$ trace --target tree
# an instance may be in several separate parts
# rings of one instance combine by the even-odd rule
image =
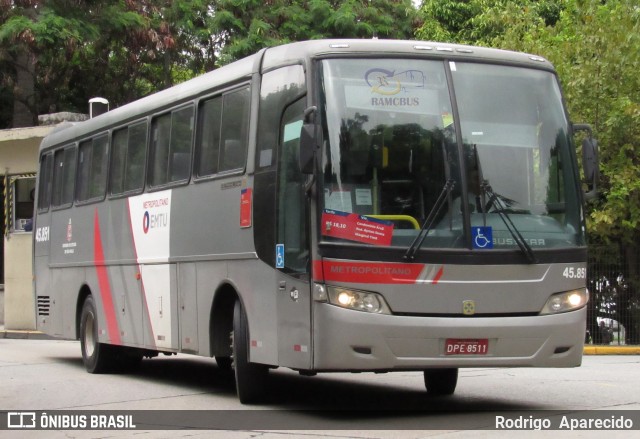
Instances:
[[[560,14],[563,8],[564,0],[425,0],[421,6],[420,13],[424,22],[415,34],[420,38],[426,40],[492,46],[494,39],[499,40],[506,32],[514,27],[529,29],[540,25],[549,26],[554,26],[560,18]]]
[[[324,38],[391,38],[406,39],[412,37],[417,21],[417,13],[410,0],[347,0],[343,1],[329,0],[269,0],[265,1],[251,0],[221,0],[217,2],[214,21],[215,29],[220,29],[223,39],[222,59],[224,63],[252,54],[262,48],[295,41]]]
[[[158,88],[157,80],[159,76],[149,64],[175,45],[168,25],[162,19],[155,1],[65,0],[1,0],[0,16],[4,19],[0,25],[0,67],[2,71],[2,84],[5,90],[0,96],[14,100],[13,127],[34,125],[38,113],[57,111],[86,111],[87,99],[97,95],[107,95],[116,105],[131,100]]]
[[[90,97],[104,96],[117,106],[255,52],[264,47],[299,40],[328,37],[385,38],[411,38],[416,22],[416,11],[410,0],[268,0],[136,0],[0,0],[0,73],[3,87],[0,93],[2,110],[11,102],[16,102],[15,116],[24,115],[24,119],[14,121],[13,126],[35,123],[36,114],[57,111],[86,111],[86,102]],[[9,112],[0,112],[0,126],[9,126]]]

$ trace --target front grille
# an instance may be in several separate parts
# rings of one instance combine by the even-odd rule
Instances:
[[[50,296],[37,296],[37,302],[38,316],[49,316],[51,300],[50,301]]]

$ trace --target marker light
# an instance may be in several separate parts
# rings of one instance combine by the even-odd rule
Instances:
[[[385,314],[391,314],[391,310],[382,296],[376,293],[336,287],[327,286],[328,297],[329,303],[348,309],[372,313]]]
[[[561,313],[571,311],[584,307],[588,301],[588,292],[585,288],[555,294],[550,297],[543,308],[540,315]]]

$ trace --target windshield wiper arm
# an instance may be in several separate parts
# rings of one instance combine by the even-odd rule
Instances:
[[[413,260],[419,248],[420,248],[429,232],[437,216],[443,207],[449,193],[453,188],[456,182],[452,179],[448,179],[445,183],[439,196],[429,213],[422,226],[419,232],[407,250],[404,256],[404,260]]]
[[[490,196],[487,205],[495,204],[497,208],[496,212],[500,217],[520,249],[527,259],[529,263],[533,264],[537,262],[534,251],[524,238],[507,213],[507,207],[504,203],[501,196],[495,193],[489,184],[485,179],[483,182],[483,191]]]
[[[505,225],[520,249],[530,263],[536,263],[536,258],[532,248],[526,241],[507,213],[507,207],[504,203],[502,197],[494,192],[488,181],[484,179],[480,160],[477,145],[473,144],[473,149],[477,170],[477,177],[480,184],[483,222],[486,227],[486,214],[491,205],[495,205],[497,209],[496,211]],[[485,195],[489,195],[489,199],[485,204]]]

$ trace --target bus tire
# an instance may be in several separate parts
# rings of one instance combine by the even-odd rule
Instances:
[[[426,389],[428,394],[435,396],[452,395],[456,388],[458,377],[458,368],[447,368],[445,369],[430,369],[424,370],[424,380]]]
[[[109,345],[98,342],[98,328],[97,313],[93,297],[89,294],[84,301],[81,315],[80,328],[80,335],[81,349],[84,366],[88,372],[94,374],[103,373],[111,371],[115,363],[115,352],[114,347]]]
[[[268,366],[249,362],[249,351],[250,343],[248,329],[248,323],[246,313],[240,301],[236,300],[234,307],[233,321],[232,344],[233,355],[232,360],[236,384],[237,395],[242,404],[246,404],[259,403],[265,399],[267,391]]]

